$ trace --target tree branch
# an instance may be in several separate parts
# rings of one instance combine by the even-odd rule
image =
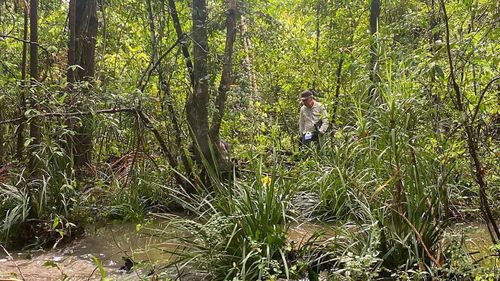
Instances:
[[[496,76],[498,77],[493,78],[485,87],[481,93],[480,96],[479,100],[475,108],[473,116],[471,120],[472,125],[474,123],[476,118],[479,111],[480,105],[487,91],[492,84],[496,81],[500,79],[500,76]]]
[[[131,108],[116,108],[114,109],[107,109],[94,111],[78,112],[55,112],[43,113],[30,116],[28,118],[22,117],[4,120],[0,120],[0,125],[12,123],[16,123],[21,121],[25,121],[32,118],[44,118],[67,117],[72,117],[85,116],[97,114],[111,114],[123,112],[135,112],[139,109]]]
[[[474,166],[474,171],[475,179],[479,187],[480,207],[489,230],[491,228],[490,234],[493,244],[496,244],[499,239],[500,241],[500,231],[492,214],[488,201],[486,190],[488,186],[485,177],[484,169],[478,154],[477,139],[474,133],[473,126],[473,122],[469,122],[467,118],[463,121],[465,129],[467,144],[471,161]],[[444,17],[446,34],[446,46],[450,71],[450,78],[455,94],[457,105],[457,109],[462,113],[466,115],[466,110],[463,105],[462,98],[462,93],[459,86],[456,81],[450,43],[449,19],[447,15],[446,8],[444,0],[440,0],[441,9],[442,9]],[[487,86],[482,93],[483,97],[489,86]]]
[[[0,39],[12,39],[19,42],[36,45],[40,48],[45,52],[48,54],[50,54],[50,53],[47,48],[37,42],[30,41],[28,40],[24,40],[24,39],[9,35],[5,34],[0,34]]]
[[[179,44],[180,40],[177,40],[171,47],[160,56],[160,58],[153,63],[153,61],[151,61],[147,68],[147,71],[144,72],[139,81],[137,87],[140,88],[141,92],[144,91],[145,88],[148,83],[153,72],[160,64],[163,59]],[[146,79],[145,83],[143,83],[145,77],[147,78]],[[153,64],[153,65],[150,69],[151,64]]]
[[[135,114],[143,122],[144,126],[150,130],[154,135],[159,144],[161,149],[165,155],[170,165],[174,168],[176,161],[172,154],[170,152],[166,143],[160,133],[153,125],[150,119],[143,111],[138,108],[130,107],[132,108],[117,108],[98,110],[94,111],[76,112],[58,112],[44,113],[31,116],[28,118],[20,117],[12,119],[4,120],[0,120],[0,125],[12,123],[16,123],[22,121],[26,121],[32,118],[50,118],[65,117],[63,118],[85,116],[99,114],[103,114],[130,113]],[[180,185],[183,181],[181,177],[175,173],[175,177],[177,181]]]

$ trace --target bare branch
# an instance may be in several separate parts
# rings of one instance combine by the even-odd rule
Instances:
[[[471,121],[472,125],[474,123],[476,118],[479,111],[480,105],[486,93],[491,85],[496,81],[500,79],[500,76],[496,76],[498,77],[493,78],[485,87],[481,93],[480,96],[479,100],[475,108],[474,113],[472,117]]]
[[[169,49],[162,54],[160,58],[155,62],[151,61],[147,68],[147,71],[143,73],[138,83],[138,88],[140,88],[141,92],[144,91],[145,88],[153,72],[159,65],[162,60],[179,44],[180,40],[177,40]],[[146,81],[143,83],[145,77],[146,77]],[[153,65],[150,69],[151,64],[153,64]]]
[[[131,108],[120,108],[116,109],[107,109],[94,111],[78,112],[54,112],[37,114],[29,117],[30,118],[45,118],[66,117],[72,117],[85,116],[97,114],[111,114],[123,112],[135,112],[139,109]],[[18,118],[3,120],[0,121],[0,125],[12,123],[16,123],[27,119],[24,117],[18,117]]]
[[[3,39],[12,39],[16,41],[18,41],[24,43],[36,45],[39,47],[48,54],[50,54],[50,53],[47,48],[37,42],[30,41],[28,40],[24,40],[24,39],[9,35],[5,34],[0,34],[0,38]]]
[[[19,272],[22,280],[26,280],[19,266],[12,256],[11,255],[5,248],[4,246],[0,244],[0,246],[7,255],[13,262],[15,266]]]

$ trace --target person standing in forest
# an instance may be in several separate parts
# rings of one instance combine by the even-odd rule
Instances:
[[[320,147],[320,143],[322,136],[327,130],[329,125],[327,117],[327,112],[324,105],[314,99],[313,91],[306,90],[301,93],[301,100],[303,105],[300,110],[299,126],[299,130],[301,137],[301,146],[305,145],[309,145],[314,142],[319,150]]]

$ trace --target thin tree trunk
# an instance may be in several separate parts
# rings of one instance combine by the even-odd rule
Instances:
[[[336,85],[334,102],[332,118],[331,124],[334,126],[336,117],[337,116],[337,112],[339,101],[341,89],[342,77],[342,68],[344,60],[344,56],[345,55],[341,54],[336,72]]]
[[[163,88],[165,97],[165,102],[168,112],[172,119],[172,125],[174,129],[175,133],[175,142],[180,152],[181,159],[186,175],[191,178],[193,174],[192,167],[185,150],[183,146],[183,134],[180,123],[178,119],[177,111],[175,110],[173,102],[173,98],[170,87],[169,83],[163,75],[163,67],[159,66],[160,71],[158,72],[160,77],[161,88]],[[186,62],[186,66],[192,83],[192,64],[187,47],[184,42],[181,42],[181,49],[185,57]],[[180,28],[180,24],[178,21],[177,12],[174,5],[172,5],[173,10],[168,10],[177,17],[177,28],[179,32],[178,36],[182,34],[182,30]],[[165,33],[165,20],[160,22],[160,43]],[[167,18],[165,16],[165,0],[161,0],[161,6],[163,19]],[[182,182],[178,181],[179,185]]]
[[[178,37],[178,41],[179,39],[181,43],[181,49],[184,57],[186,61],[186,65],[188,70],[188,73],[190,77],[190,81],[193,88],[193,90],[195,86],[193,70],[193,63],[191,60],[189,52],[188,47],[185,40],[186,40],[185,35],[182,31],[181,25],[178,17],[177,10],[175,4],[175,0],[169,0],[169,7],[170,13],[172,17],[174,27],[176,31]],[[193,4],[193,8],[194,10],[194,6]]]
[[[320,69],[321,62],[320,58],[319,53],[321,30],[321,1],[323,0],[317,0],[316,7],[316,28],[315,49],[315,57],[316,67],[314,75],[314,79],[312,85],[312,89],[316,89],[316,81],[318,80]]]
[[[23,16],[24,20],[23,41],[22,57],[21,66],[21,73],[22,85],[19,98],[19,116],[24,116],[26,109],[26,100],[25,93],[27,85],[27,56],[28,38],[29,20],[29,16],[27,4],[23,0]],[[17,132],[16,155],[17,160],[21,163],[24,159],[24,146],[25,140],[24,140],[25,118],[19,122]]]
[[[436,40],[439,38],[439,32],[434,30],[437,25],[437,18],[435,8],[435,0],[430,0],[430,10],[429,27],[430,31],[429,40],[430,51],[433,55],[439,50],[435,45]],[[440,133],[440,123],[441,118],[440,114],[441,110],[441,100],[438,94],[433,94],[433,87],[436,81],[435,79],[435,75],[431,75],[430,78],[429,94],[432,98],[435,106],[436,107],[435,112],[435,127],[436,133]]]
[[[0,127],[0,168],[4,163],[4,153],[5,155],[4,148],[4,126]],[[3,119],[3,115],[2,113],[4,108],[4,104],[0,104],[0,119]]]
[[[257,85],[256,76],[253,67],[252,50],[252,46],[251,41],[248,35],[247,19],[243,14],[241,17],[241,36],[243,40],[243,44],[245,55],[244,61],[243,65],[249,81],[250,82],[252,97],[254,99],[258,97],[258,89]]]
[[[67,79],[68,85],[70,89],[71,89],[76,81],[75,76],[75,70],[73,67],[76,63],[76,10],[77,0],[70,0],[69,5],[69,13],[68,18],[69,32],[68,55]]]
[[[450,74],[449,79],[455,94],[455,104],[458,111],[462,113],[466,117],[463,123],[466,135],[466,140],[471,161],[474,167],[474,174],[479,187],[479,192],[480,206],[487,225],[490,231],[490,234],[493,244],[497,244],[500,239],[500,231],[496,222],[491,212],[486,192],[488,186],[485,177],[485,172],[480,158],[479,157],[477,142],[479,136],[474,133],[474,122],[475,118],[469,119],[467,113],[467,109],[463,101],[463,94],[456,80],[455,71],[451,50],[450,42],[449,21],[444,0],[440,0],[441,8],[444,16],[446,45]],[[488,89],[485,87],[484,92]]]
[[[38,109],[38,105],[36,97],[36,89],[39,77],[38,76],[38,8],[39,4],[38,0],[30,0],[30,42],[32,42],[30,45],[30,76],[31,86],[35,88],[32,95],[30,99],[30,104],[31,108],[36,110]],[[35,154],[36,153],[41,141],[41,132],[40,121],[36,118],[32,118],[30,125],[30,137],[32,140],[30,151],[29,171],[34,178],[37,178],[39,173],[39,162]]]
[[[344,53],[349,51],[349,50],[353,44],[354,40],[354,31],[357,27],[359,22],[359,17],[356,21],[351,13],[352,20],[351,25],[352,29],[350,38],[348,43],[346,47],[340,50],[341,54],[340,55],[339,61],[336,72],[336,76],[337,80],[336,81],[335,96],[333,108],[332,121],[332,128],[335,124],[335,121],[337,117],[337,112],[339,104],[342,85],[342,72],[343,64],[345,59],[345,55]]]
[[[436,5],[435,0],[430,0],[429,7],[430,10],[429,15],[429,51],[433,54],[437,54],[439,49],[435,43],[441,36],[438,30],[434,30],[438,24],[438,17],[435,9]],[[439,93],[434,93],[433,89],[436,82],[435,75],[430,75],[430,84],[428,88],[429,96],[432,100],[434,107],[434,122],[435,132],[438,136],[441,132],[441,120],[442,102]],[[441,191],[440,192],[442,197],[441,202],[442,200],[445,216],[447,218],[451,218],[453,215],[451,211],[448,188],[445,184],[440,184]],[[439,156],[443,153],[443,149],[440,146],[436,146],[436,152]],[[440,164],[440,173],[445,174],[446,173],[444,164]]]
[[[227,98],[227,92],[229,91],[233,81],[232,76],[232,68],[233,46],[236,39],[236,20],[237,8],[235,0],[228,0],[228,13],[226,21],[226,40],[222,73],[220,83],[218,90],[218,95],[215,102],[216,109],[213,117],[210,135],[213,143],[218,144],[220,140],[220,129],[224,113],[224,109]]]
[[[76,58],[76,10],[77,0],[69,0],[68,21],[69,36],[68,41],[68,54],[67,73],[66,71],[67,79],[67,89],[70,98],[67,101],[68,111],[73,111],[72,107],[74,103],[75,97],[75,91],[76,76],[75,72]],[[69,158],[74,159],[74,135],[65,135],[65,142],[63,145]],[[70,130],[74,130],[74,119],[69,118],[64,120],[66,125]],[[67,173],[71,171],[68,166]]]
[[[156,34],[154,22],[154,17],[152,9],[151,0],[146,0],[146,7],[149,23],[150,33],[150,39],[152,50],[152,58],[153,64],[156,63],[158,55],[157,45],[156,40]],[[160,67],[159,65],[158,70]]]
[[[371,0],[370,5],[370,32],[371,36],[370,53],[370,80],[372,83],[369,90],[369,96],[370,100],[374,100],[376,97],[376,85],[379,81],[378,70],[378,56],[376,35],[378,32],[381,8],[381,0]]]
[[[156,63],[158,64],[157,70],[159,78],[159,87],[160,91],[164,91],[165,93],[167,109],[172,119],[172,125],[175,131],[174,138],[179,151],[179,153],[183,165],[187,175],[191,175],[192,173],[191,165],[190,164],[182,145],[182,133],[175,110],[172,103],[172,98],[170,90],[168,83],[165,79],[163,73],[163,68],[161,60],[158,60],[158,42],[161,42],[161,37],[156,41],[156,33],[155,29],[153,12],[151,2],[151,0],[146,1],[150,29],[151,33],[152,55],[153,64]],[[183,184],[184,182],[180,177],[176,177],[178,184]],[[177,168],[176,161],[169,163],[173,168]],[[163,34],[164,25],[161,25],[158,33]]]

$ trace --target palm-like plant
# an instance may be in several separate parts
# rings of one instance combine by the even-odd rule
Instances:
[[[172,263],[183,268],[188,267],[208,272],[215,280],[226,280],[234,278],[244,280],[256,280],[265,276],[288,275],[285,248],[287,241],[287,233],[291,219],[288,215],[289,203],[293,194],[293,189],[276,171],[269,175],[263,175],[260,162],[251,177],[245,180],[236,180],[230,184],[213,180],[212,191],[201,195],[191,195],[179,190],[170,190],[175,200],[193,215],[192,219],[182,216],[173,218],[169,224],[159,232],[166,237],[166,251],[176,257]]]

